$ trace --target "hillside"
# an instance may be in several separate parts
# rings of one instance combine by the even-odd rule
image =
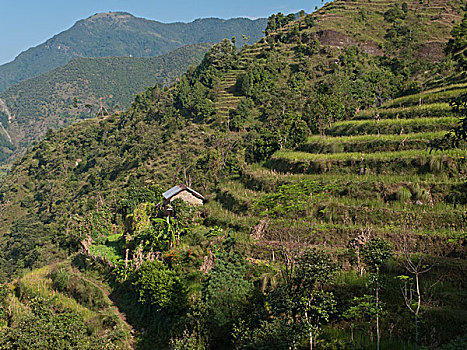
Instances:
[[[189,23],[171,23],[167,24],[134,16],[128,13],[120,12],[99,13],[77,22],[69,29],[56,35],[44,43],[19,54],[12,62],[0,66],[0,92],[15,84],[68,63],[74,57],[98,57],[115,56],[150,57],[160,55],[184,46],[193,44],[218,42],[225,38],[249,36],[253,42],[261,37],[266,23],[266,19],[251,20],[244,18],[239,18],[226,20],[213,18],[199,19]]]
[[[184,47],[160,56],[144,58],[131,57],[75,58],[66,65],[15,85],[0,94],[0,121],[3,132],[0,133],[0,164],[23,152],[28,145],[44,136],[49,128],[55,129],[69,125],[79,120],[94,117],[104,108],[106,113],[112,109],[123,110],[128,108],[136,93],[147,87],[156,84],[168,85],[185,72],[189,66],[199,64],[211,44],[198,44]]]
[[[285,16],[280,13],[269,18],[266,38],[239,50],[227,39],[212,47],[196,70],[191,68],[172,88],[156,86],[138,94],[128,111],[84,121],[46,135],[45,139],[31,147],[15,164],[1,185],[0,230],[0,279],[7,280],[29,270],[68,259],[82,274],[93,274],[110,285],[116,305],[135,329],[135,348],[208,349],[302,349],[374,349],[379,342],[382,349],[464,349],[466,344],[467,306],[466,256],[467,174],[465,130],[467,83],[463,58],[465,41],[467,17],[460,1],[358,1],[334,1],[311,15]],[[176,183],[188,184],[208,198],[200,209],[173,202],[173,218],[161,211],[162,193]],[[0,331],[0,339],[11,339],[21,328],[14,324]],[[438,55],[422,55],[422,47],[439,46]]]

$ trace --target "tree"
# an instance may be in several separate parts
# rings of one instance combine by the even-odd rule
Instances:
[[[380,348],[380,337],[379,320],[380,314],[379,310],[380,306],[379,294],[380,286],[380,271],[381,267],[392,255],[392,247],[390,243],[380,238],[377,237],[372,239],[363,247],[362,252],[362,256],[364,261],[373,272],[372,278],[375,286],[375,291],[376,319],[377,346],[377,350],[381,349]]]
[[[322,251],[315,249],[300,253],[298,249],[285,245],[283,252],[286,261],[282,269],[282,283],[271,293],[271,303],[276,317],[285,318],[285,323],[289,329],[292,339],[291,347],[295,349],[298,343],[307,339],[311,350],[313,345],[322,325],[330,320],[331,315],[335,312],[336,302],[332,293],[323,290],[324,286],[329,283],[336,270],[336,266],[328,255]]]
[[[215,264],[209,274],[209,278],[204,281],[202,294],[204,303],[208,317],[207,321],[212,334],[217,340],[213,339],[215,341],[224,343],[228,338],[234,323],[237,319],[243,307],[248,301],[248,296],[252,289],[253,285],[251,281],[245,278],[246,272],[246,262],[244,256],[234,249],[235,243],[234,239],[229,237],[223,244],[223,249],[216,254]]]
[[[375,307],[375,297],[371,295],[366,295],[366,294],[361,297],[354,297],[352,303],[353,305],[343,313],[343,317],[351,321],[351,339],[353,343],[355,341],[354,336],[354,330],[355,326],[364,326],[365,324],[370,325],[375,321],[377,315],[382,313],[381,306],[378,311]],[[363,328],[361,335],[363,338]]]
[[[239,103],[236,109],[229,111],[229,129],[233,131],[238,131],[244,127],[245,123],[251,115],[252,108],[255,106],[252,100],[248,98],[242,98]]]
[[[458,148],[463,141],[467,141],[467,93],[465,93],[453,99],[450,103],[453,111],[460,116],[459,120],[458,125],[453,128],[441,138],[433,140],[429,145],[430,151],[433,149],[438,149],[443,150],[451,148]]]
[[[314,16],[311,14],[307,14],[305,18],[305,23],[309,28],[313,27],[315,23],[314,20]]]
[[[313,350],[313,339],[318,335],[321,324],[329,321],[330,317],[335,311],[336,302],[332,293],[323,291],[322,288],[324,284],[329,283],[329,281],[336,270],[336,266],[328,255],[319,250],[311,250],[302,255],[298,261],[298,267],[295,278],[295,282],[302,294],[300,300],[307,328],[309,341],[310,350]]]
[[[401,290],[406,306],[414,316],[415,336],[415,350],[418,348],[418,321],[422,303],[422,296],[420,280],[421,276],[431,270],[434,265],[426,263],[426,253],[424,249],[420,252],[415,254],[411,254],[406,243],[403,250],[404,255],[403,266],[405,269],[411,276],[403,275],[397,276],[401,281]]]
[[[459,65],[463,70],[467,70],[467,49],[466,51],[467,43],[467,13],[465,13],[462,22],[454,26],[451,32],[452,37],[449,41],[445,49],[446,53],[452,55],[453,58]]]
[[[159,311],[165,311],[171,315],[179,313],[187,304],[187,291],[178,274],[174,271],[170,270],[158,260],[144,262],[140,269],[136,271],[134,278],[133,285],[136,289],[139,295],[139,301],[154,306]]]

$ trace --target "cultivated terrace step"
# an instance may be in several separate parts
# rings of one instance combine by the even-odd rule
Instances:
[[[452,129],[458,122],[458,117],[444,117],[442,118],[424,118],[402,119],[383,119],[378,121],[372,120],[352,120],[333,123],[331,127],[326,130],[326,134],[330,136],[344,136],[357,135],[380,134],[405,134],[414,133],[446,131]]]
[[[366,153],[377,152],[388,152],[415,149],[426,149],[429,142],[434,139],[443,137],[446,132],[442,131],[441,132],[427,133],[402,134],[388,135],[383,134],[377,135],[344,136],[340,137],[330,137],[314,136],[309,138],[307,142],[299,147],[298,151],[313,153],[331,153],[354,152],[362,152]]]
[[[285,172],[309,174],[330,173],[365,174],[397,174],[402,175],[431,173],[440,174],[444,173],[453,176],[457,176],[461,173],[467,172],[467,151],[458,149],[441,152],[436,150],[432,152],[417,150],[400,151],[398,152],[358,153],[316,154],[303,152],[283,151],[276,152],[265,164],[265,166],[276,171]]]
[[[453,98],[465,93],[467,93],[467,84],[463,83],[445,87],[447,88],[439,88],[422,92],[418,94],[415,94],[397,98],[387,102],[382,105],[381,108],[406,107],[410,106],[428,104],[445,102],[449,102]]]
[[[450,117],[455,115],[449,103],[435,103],[431,104],[427,104],[404,107],[389,108],[385,109],[379,108],[373,108],[361,111],[355,114],[353,118],[355,120],[365,120],[372,119],[370,120],[391,119],[408,119],[424,117]]]

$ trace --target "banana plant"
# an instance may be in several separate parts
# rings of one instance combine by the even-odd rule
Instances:
[[[174,219],[173,219],[169,216],[168,216],[164,219],[160,218],[156,218],[152,220],[156,223],[160,223],[165,224],[165,227],[161,238],[168,239],[169,247],[169,248],[173,248],[179,241],[179,235],[177,227],[178,226]]]

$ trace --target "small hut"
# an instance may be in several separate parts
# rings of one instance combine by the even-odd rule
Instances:
[[[205,198],[199,193],[185,185],[176,185],[167,191],[163,193],[164,203],[164,207],[167,209],[169,205],[173,200],[177,199],[181,199],[185,202],[192,205],[202,206],[204,204]]]

